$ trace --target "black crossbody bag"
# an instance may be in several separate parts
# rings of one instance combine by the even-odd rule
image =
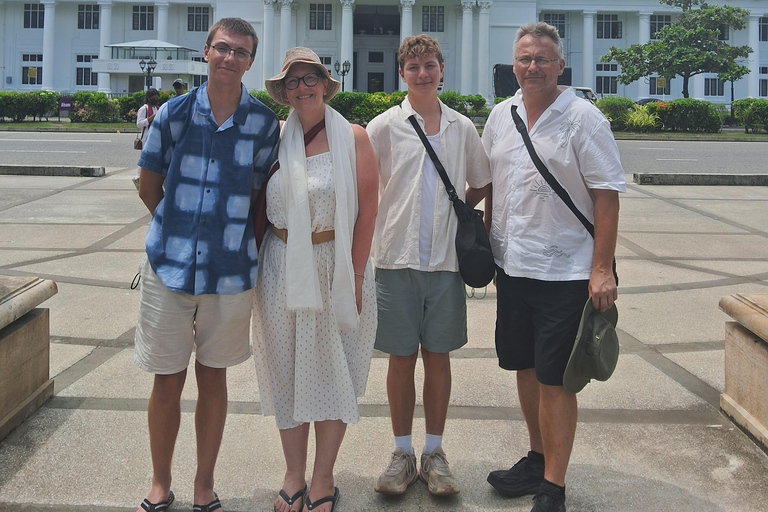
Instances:
[[[415,129],[443,182],[458,219],[458,223],[455,242],[459,265],[459,272],[464,282],[469,286],[475,288],[482,288],[488,285],[494,277],[495,269],[495,264],[488,236],[483,221],[483,212],[468,205],[457,196],[455,189],[438,157],[413,114],[408,118]]]
[[[517,106],[512,104],[511,109],[512,116],[516,126],[522,137],[531,158],[538,171],[549,185],[574,214],[594,239],[594,226],[577,208],[568,193],[550,172],[537,154],[532,144],[530,137],[523,121],[517,112]],[[619,281],[616,266],[616,261],[614,257],[612,264],[612,270],[617,286]]]

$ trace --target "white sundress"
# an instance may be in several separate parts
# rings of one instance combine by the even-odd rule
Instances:
[[[362,309],[357,333],[340,333],[334,316],[331,295],[334,271],[335,241],[313,245],[313,254],[321,289],[323,310],[316,313],[313,324],[311,313],[289,311],[286,306],[285,281],[285,243],[269,229],[266,234],[260,252],[257,284],[254,296],[252,342],[263,415],[275,415],[278,429],[289,429],[311,421],[340,420],[347,424],[359,422],[357,397],[364,395],[374,345],[377,319],[375,285],[370,260],[366,266],[364,276]],[[334,229],[335,203],[335,182],[330,151],[307,158],[308,194],[313,233]],[[286,222],[281,193],[282,171],[278,170],[267,184],[267,217],[276,228],[286,229]]]

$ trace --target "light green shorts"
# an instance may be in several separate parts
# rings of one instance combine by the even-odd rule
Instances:
[[[409,269],[386,270],[377,268],[375,274],[378,309],[378,324],[375,348],[389,354],[401,356],[408,356],[417,352],[419,345],[431,352],[446,353],[459,348],[467,343],[466,298],[464,284],[458,272],[428,272]]]

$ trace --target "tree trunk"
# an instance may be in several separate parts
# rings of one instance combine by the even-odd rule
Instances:
[[[686,74],[682,76],[683,80],[683,86],[682,93],[684,98],[689,98],[689,89],[688,87],[690,76]]]

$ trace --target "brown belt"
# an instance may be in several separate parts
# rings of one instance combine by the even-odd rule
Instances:
[[[327,230],[329,231],[317,232],[312,232],[312,244],[319,244],[334,240],[335,238],[335,234],[334,230]],[[273,233],[284,242],[288,243],[287,242],[288,233],[287,229],[282,229],[272,226],[271,228]]]

